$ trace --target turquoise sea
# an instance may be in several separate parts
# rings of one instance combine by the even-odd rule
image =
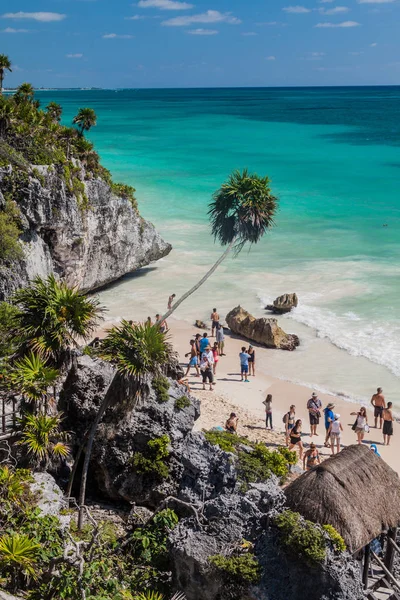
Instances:
[[[400,369],[400,87],[314,88],[62,91],[39,92],[42,103],[52,100],[62,103],[66,124],[81,106],[93,106],[98,116],[98,126],[89,133],[106,165],[115,179],[135,186],[142,216],[151,220],[175,249],[170,256],[144,272],[145,276],[128,278],[102,295],[110,310],[110,318],[129,314],[136,302],[144,304],[149,312],[164,309],[165,299],[173,290],[179,295],[206,270],[222,250],[213,243],[207,221],[207,206],[211,195],[233,169],[246,167],[271,178],[273,190],[280,199],[275,229],[249,252],[245,249],[237,259],[229,259],[199,293],[180,310],[177,316],[189,320],[207,317],[215,304],[223,314],[238,303],[261,316],[264,304],[283,292],[297,292],[301,301],[297,311],[281,321],[285,329],[300,333],[303,345],[288,358],[271,354],[270,374],[302,381],[355,397],[366,398],[377,385],[384,385],[393,400],[400,403],[399,385]]]

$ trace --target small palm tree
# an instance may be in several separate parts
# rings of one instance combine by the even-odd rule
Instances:
[[[273,224],[273,220],[277,205],[277,198],[272,195],[270,187],[270,181],[268,177],[260,177],[255,174],[250,174],[246,169],[241,172],[234,171],[220,189],[216,191],[209,206],[209,213],[213,237],[223,246],[227,249],[200,281],[174,303],[172,307],[161,319],[165,319],[173,313],[181,303],[196,291],[214,272],[233,249],[238,254],[246,243],[254,244],[258,242],[266,232]]]
[[[116,375],[110,385],[99,408],[98,412],[89,432],[82,472],[79,500],[80,508],[85,502],[87,477],[93,444],[98,426],[114,394],[115,387],[123,378],[131,385],[137,395],[145,389],[150,375],[158,373],[170,360],[172,353],[172,348],[165,335],[157,325],[151,326],[146,323],[132,325],[124,319],[120,325],[112,328],[102,343],[101,350],[101,356],[112,363],[116,369]],[[80,529],[83,524],[83,509],[81,507],[78,523]]]
[[[97,122],[97,118],[96,114],[94,110],[90,108],[80,108],[78,113],[73,119],[74,124],[78,125],[79,132],[82,137],[84,132],[84,131],[88,131],[94,126],[96,126]]]
[[[16,319],[16,331],[21,343],[31,348],[41,356],[46,357],[51,357],[58,360],[63,353],[73,347],[78,346],[80,340],[87,339],[99,323],[103,310],[96,299],[86,297],[76,288],[71,288],[65,283],[57,281],[51,274],[46,280],[37,277],[26,287],[17,291],[13,298],[13,302],[19,307],[20,311]]]
[[[0,95],[2,94],[3,88],[3,83],[6,71],[12,72],[11,66],[11,62],[8,56],[4,54],[0,54]]]
[[[10,387],[17,391],[29,402],[34,403],[35,407],[40,409],[44,407],[47,411],[47,394],[50,387],[54,385],[59,375],[58,370],[48,366],[47,361],[37,354],[31,352],[15,361],[11,368],[8,378]]]
[[[28,576],[36,579],[35,565],[38,558],[38,554],[41,546],[27,536],[16,533],[3,535],[0,539],[0,564],[5,571],[10,573],[11,577],[11,584],[13,591],[16,591],[22,576]]]
[[[22,427],[21,438],[17,443],[25,448],[32,463],[35,467],[41,466],[46,470],[52,458],[56,461],[67,457],[70,452],[69,448],[65,441],[68,435],[61,431],[60,426],[62,418],[61,414],[51,415],[39,415],[27,414],[19,420]]]
[[[62,109],[61,105],[53,101],[46,106],[46,110],[49,115],[53,121],[58,122],[56,123],[60,122],[62,114]]]
[[[33,86],[29,83],[25,82],[26,83],[23,83],[18,87],[15,95],[14,98],[17,103],[21,101],[26,102],[32,102],[34,97],[34,90]]]

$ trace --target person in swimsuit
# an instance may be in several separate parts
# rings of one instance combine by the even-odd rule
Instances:
[[[166,320],[161,320],[160,322],[161,317],[160,314],[156,314],[155,320],[156,318],[156,324],[158,324],[162,333],[166,333],[168,330],[168,325]]]
[[[374,408],[374,414],[375,422],[374,427],[377,428],[378,417],[380,420],[380,429],[382,429],[383,421],[383,411],[386,406],[385,399],[382,392],[383,392],[382,388],[378,387],[377,389],[377,393],[374,394],[371,399],[371,403]]]
[[[302,428],[302,422],[299,418],[290,432],[290,441],[289,450],[291,450],[295,447],[299,447],[299,459],[302,460],[303,456],[303,445],[301,440]]]
[[[252,345],[250,345],[247,352],[248,352],[249,356],[248,362],[249,366],[249,375],[251,375],[255,376],[255,351]]]
[[[295,405],[291,405],[289,410],[285,415],[283,419],[283,420],[285,424],[285,428],[286,446],[289,446],[290,432],[293,428],[295,424],[295,412],[296,408]]]
[[[176,296],[176,295],[174,292],[173,294],[169,296],[168,301],[167,308],[169,311],[172,307],[172,304]]]
[[[273,430],[272,417],[272,395],[269,393],[263,403],[265,407],[266,417],[266,428],[269,429]]]
[[[226,431],[230,433],[236,433],[239,419],[236,415],[235,413],[231,413],[229,418],[226,422],[225,427]]]
[[[388,402],[387,406],[383,411],[383,431],[384,445],[390,445],[390,439],[393,434],[393,424],[394,418],[392,412],[392,402]]]
[[[212,349],[213,356],[214,360],[213,367],[213,374],[216,375],[217,365],[218,365],[219,357],[218,342],[216,341],[213,346]]]
[[[212,312],[210,317],[212,322],[212,330],[211,337],[214,337],[214,331],[217,327],[219,324],[219,320],[220,318],[216,308],[213,308],[213,312]]]
[[[321,462],[319,452],[314,442],[312,442],[309,449],[305,453],[303,459],[303,469],[307,471],[311,470],[315,466]]]
[[[358,444],[361,444],[364,438],[366,426],[368,423],[367,413],[365,407],[361,407],[359,412],[352,412],[349,414],[357,416],[355,424],[355,430],[357,437]]]
[[[191,367],[195,367],[196,371],[196,376],[199,377],[200,373],[198,365],[198,360],[197,349],[196,344],[194,339],[190,339],[190,345],[191,349],[190,352],[185,354],[185,357],[188,357],[190,354],[190,360],[186,371],[185,376],[186,378],[189,374],[190,370]]]

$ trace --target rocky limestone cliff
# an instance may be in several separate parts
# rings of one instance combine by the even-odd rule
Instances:
[[[74,177],[75,190],[68,180],[62,166],[37,166],[24,173],[11,166],[0,168],[0,209],[6,195],[15,200],[21,212],[21,224],[24,259],[10,264],[0,264],[0,299],[7,299],[12,292],[36,275],[46,276],[53,272],[69,284],[77,285],[85,291],[90,291],[116,280],[122,276],[167,255],[172,247],[162,240],[152,224],[142,218],[130,201],[114,194],[109,184],[99,178],[89,178],[81,164],[75,161],[75,169],[80,177]]]

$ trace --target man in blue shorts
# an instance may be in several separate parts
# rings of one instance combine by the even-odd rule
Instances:
[[[191,367],[195,367],[197,376],[199,377],[200,375],[198,364],[197,348],[196,343],[194,339],[190,339],[190,345],[191,349],[190,352],[185,354],[185,357],[188,357],[190,354],[190,359],[185,376],[186,378],[189,374],[190,370]]]
[[[249,363],[248,363],[250,356],[246,351],[246,347],[242,347],[241,349],[241,353],[239,353],[240,362],[241,368],[241,381],[249,382],[247,376],[249,369]]]

